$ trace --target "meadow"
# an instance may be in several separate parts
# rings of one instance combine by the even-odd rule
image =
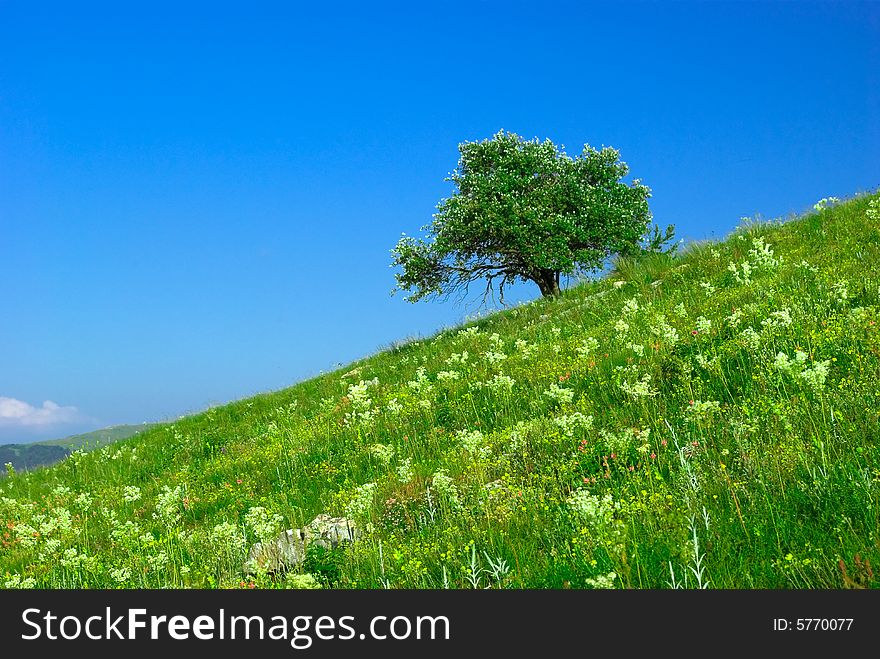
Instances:
[[[89,452],[77,451],[55,467],[14,474],[0,481],[0,585],[9,588],[756,588],[868,588],[880,585],[872,567],[880,564],[880,197],[872,193],[843,202],[825,199],[800,218],[745,222],[724,241],[691,244],[680,252],[617,260],[609,276],[571,288],[555,299],[537,300],[393,348],[290,388],[208,410]],[[355,519],[364,537],[331,550],[314,547],[296,571],[250,574],[242,567],[251,544],[304,525],[321,513]]]

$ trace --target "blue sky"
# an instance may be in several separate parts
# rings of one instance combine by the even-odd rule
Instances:
[[[502,128],[527,137],[549,138],[575,155],[585,143],[614,146],[653,193],[651,207],[658,224],[674,223],[684,239],[724,237],[743,216],[777,217],[806,210],[820,197],[850,195],[880,186],[880,3],[610,3],[498,2],[354,3],[11,3],[0,3],[0,442],[31,441],[114,424],[168,418],[289,384],[376,351],[400,338],[429,334],[478,310],[479,301],[409,304],[388,294],[394,284],[389,252],[402,232],[416,234],[451,188],[444,178],[456,166],[458,142],[487,138]],[[509,296],[512,301],[533,299],[537,288],[521,285]]]

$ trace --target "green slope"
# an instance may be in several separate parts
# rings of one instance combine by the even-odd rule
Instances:
[[[533,303],[385,352],[285,390],[217,408],[86,454],[77,453],[56,467],[9,478],[0,486],[1,585],[53,587],[235,586],[247,578],[241,567],[249,544],[324,513],[353,517],[368,531],[360,542],[325,553],[311,552],[304,568],[326,587],[619,587],[834,588],[879,585],[863,566],[880,564],[880,331],[880,198],[874,194],[791,221],[744,225],[723,243],[695,245],[681,255],[620,262],[611,277],[568,291],[560,299]],[[258,586],[294,585],[288,575],[257,575]]]

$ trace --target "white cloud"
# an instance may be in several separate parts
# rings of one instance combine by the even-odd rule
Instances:
[[[82,417],[77,408],[73,406],[61,406],[51,400],[44,401],[41,407],[35,407],[25,402],[13,398],[0,396],[0,427],[25,427],[36,428],[82,421]]]

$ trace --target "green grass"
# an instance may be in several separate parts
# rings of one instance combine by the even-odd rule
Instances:
[[[252,579],[260,587],[286,587],[298,582],[292,575],[244,575],[241,567],[250,544],[283,528],[302,527],[319,513],[353,516],[368,532],[360,543],[309,557],[305,566],[323,586],[365,588],[565,588],[614,587],[813,588],[878,587],[869,565],[880,564],[880,195],[863,196],[788,222],[750,223],[723,242],[694,245],[680,255],[620,261],[612,276],[423,340],[408,343],[291,388],[207,411],[88,453],[77,452],[58,466],[8,478],[0,484],[0,585],[47,587],[238,587]]]

